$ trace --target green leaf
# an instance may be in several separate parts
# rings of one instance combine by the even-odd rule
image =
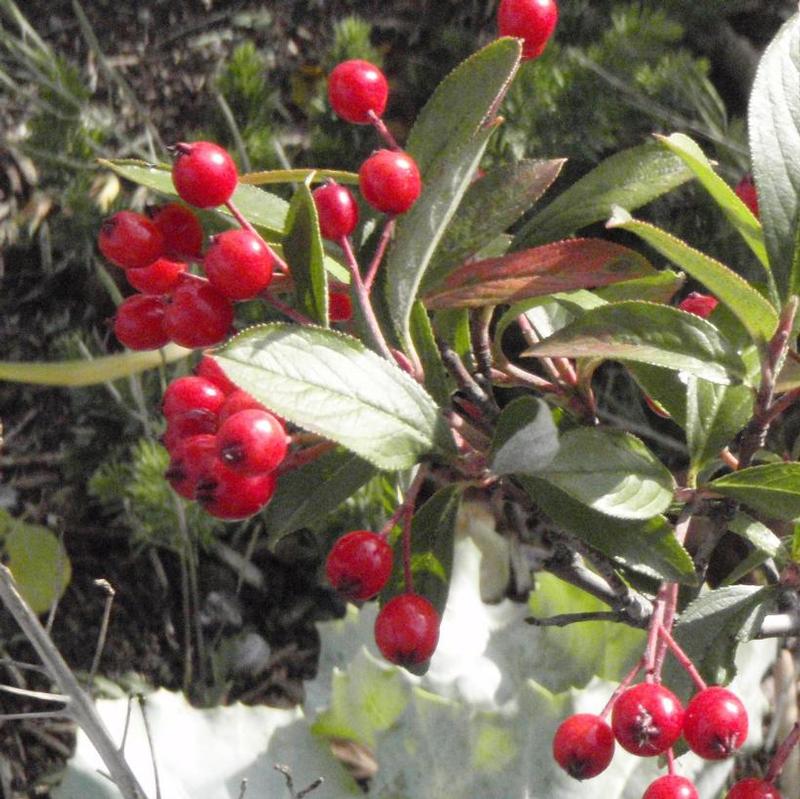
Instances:
[[[559,446],[558,433],[549,408],[541,399],[530,397],[521,397],[509,403],[503,410],[498,420],[492,446],[491,470],[496,474],[530,474],[539,472],[550,464],[558,452]]]
[[[358,340],[327,329],[276,323],[252,327],[227,343],[214,353],[228,377],[278,414],[306,429],[338,443],[382,469],[393,470],[408,468],[434,449],[447,452],[452,448],[451,436],[434,402],[421,386],[396,366],[370,351]]]
[[[655,136],[660,143],[683,160],[721,209],[726,218],[742,237],[765,269],[769,279],[771,275],[761,224],[748,207],[716,172],[698,144],[689,137],[681,133],[676,133],[669,136]]]
[[[671,416],[673,421],[682,429],[686,429],[686,383],[683,375],[677,371],[661,367],[652,366],[646,363],[639,363],[631,362],[625,365],[643,392],[661,406]]]
[[[263,515],[265,528],[271,545],[287,534],[304,527],[312,527],[327,516],[373,477],[377,470],[372,464],[344,449],[337,448],[325,453],[315,460],[282,474],[275,493]]]
[[[384,266],[386,303],[397,339],[406,347],[411,347],[409,328],[411,311],[423,276],[438,245],[464,194],[492,133],[495,121],[493,115],[519,65],[520,45],[517,40],[502,38],[487,46],[456,68],[439,86],[423,109],[408,138],[407,151],[417,160],[423,179],[423,192],[412,208],[398,219],[394,239]]]
[[[789,519],[800,517],[800,463],[773,463],[751,467],[722,476],[710,482],[708,488],[724,496],[741,502],[770,517]]]
[[[452,394],[455,389],[454,382],[442,363],[441,356],[435,340],[434,334],[428,314],[423,304],[418,301],[413,305],[410,331],[415,349],[420,357],[425,377],[425,387],[437,403],[443,407],[448,406]]]
[[[716,383],[727,384],[744,379],[747,373],[741,357],[709,322],[696,316],[668,306],[631,301],[606,305],[587,311],[584,315],[550,337],[532,347],[522,354],[536,356],[597,357],[638,362],[686,372]]]
[[[240,183],[250,185],[284,184],[289,183],[304,183],[309,180],[313,183],[322,183],[330,178],[341,184],[351,184],[358,185],[359,177],[357,173],[340,170],[324,169],[301,169],[266,170],[241,174],[238,179]]]
[[[454,267],[492,243],[527,211],[551,185],[565,163],[564,159],[546,161],[525,160],[515,163],[499,166],[473,182],[467,190],[456,214],[445,231],[422,281],[423,290],[428,290],[442,280]]]
[[[741,322],[756,342],[770,340],[778,324],[778,314],[768,300],[730,268],[690,246],[681,240],[650,224],[632,219],[624,210],[616,209],[607,227],[623,229],[634,233],[697,280],[705,285],[720,301],[726,305]]]
[[[517,234],[511,249],[522,249],[566,237],[591,224],[608,219],[614,207],[618,205],[632,211],[684,183],[692,177],[691,172],[679,158],[653,141],[613,155],[563,192],[551,203],[532,217]]]
[[[453,271],[439,287],[425,296],[424,301],[429,308],[439,309],[449,307],[480,307],[485,305],[511,303],[537,296],[600,286],[655,274],[655,270],[641,254],[620,245],[598,239],[572,239],[489,259],[468,263]]]
[[[638,300],[657,303],[668,303],[684,284],[686,279],[684,274],[674,272],[668,269],[662,269],[654,275],[613,284],[597,289],[596,295],[609,303],[630,300]]]
[[[767,48],[759,64],[751,94],[748,114],[750,143],[754,175],[758,190],[760,216],[770,262],[779,289],[784,299],[800,290],[800,268],[794,265],[800,204],[800,103],[800,17],[796,14],[786,22]]]
[[[686,584],[696,584],[697,579],[691,558],[675,537],[672,527],[662,515],[643,521],[631,521],[612,518],[588,507],[552,485],[538,478],[522,476],[516,478],[536,504],[560,527],[627,568],[659,580],[677,581]]]
[[[328,304],[327,279],[324,264],[324,252],[316,207],[308,185],[304,182],[297,189],[293,197],[286,220],[286,236],[282,242],[284,255],[291,269],[291,274],[294,282],[298,309],[313,321],[328,326]]]
[[[765,525],[742,512],[738,512],[728,524],[728,530],[734,533],[749,542],[753,547],[764,552],[770,557],[778,557],[784,554],[784,547],[779,537]]]

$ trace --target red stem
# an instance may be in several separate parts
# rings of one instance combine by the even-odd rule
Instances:
[[[646,680],[650,682],[660,682],[660,675],[656,675],[656,668],[657,650],[659,639],[659,628],[663,622],[665,605],[669,586],[667,583],[663,583],[660,588],[655,600],[652,614],[649,626],[646,646],[644,655],[644,659],[646,675]]]
[[[603,710],[600,714],[601,718],[606,718],[611,711],[616,700],[630,685],[645,665],[644,658],[641,658],[637,663],[622,680],[612,694]]]
[[[370,109],[367,113],[371,123],[375,128],[379,134],[392,150],[398,151],[402,151],[402,149],[397,142],[381,118],[376,114],[374,110]]]
[[[371,290],[386,249],[394,231],[395,222],[395,218],[388,218],[384,227],[379,242],[372,260],[368,268],[364,282],[367,293],[371,292]]]
[[[268,290],[264,290],[258,295],[263,299],[289,318],[301,325],[310,325],[314,324],[313,320],[303,314],[277,298]]]
[[[658,634],[665,642],[673,654],[680,664],[687,672],[699,690],[705,690],[707,685],[688,656],[668,631],[662,624],[658,629]]]
[[[769,783],[773,784],[779,775],[793,749],[797,744],[800,739],[800,722],[796,722],[790,732],[781,744],[772,759],[765,775],[765,780]]]
[[[326,441],[318,444],[290,453],[275,472],[278,477],[287,472],[312,462],[336,446],[333,442]]]
[[[288,265],[270,246],[250,222],[244,216],[235,205],[232,200],[228,200],[225,205],[234,217],[240,226],[257,237],[271,253],[279,269],[286,273],[290,272]]]

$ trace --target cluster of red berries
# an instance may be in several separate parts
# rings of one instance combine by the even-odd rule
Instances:
[[[288,439],[282,422],[254,398],[231,382],[212,358],[206,354],[199,363],[196,375],[177,378],[169,384],[163,398],[162,409],[168,426],[162,441],[171,455],[166,477],[173,489],[184,498],[198,501],[209,514],[225,520],[241,519],[253,515],[267,504],[275,491],[277,480],[275,471],[287,455]]]
[[[681,734],[691,750],[705,759],[718,760],[726,758],[742,746],[747,736],[748,720],[744,706],[735,694],[721,686],[710,686],[697,692],[685,709],[677,697],[661,683],[644,682],[625,689],[604,712],[611,711],[611,725],[600,715],[583,713],[570,716],[558,727],[553,742],[553,755],[560,766],[577,779],[591,778],[605,770],[613,757],[615,741],[627,751],[642,757],[651,757],[666,753],[678,740]],[[655,780],[646,790],[643,799],[698,799],[697,790],[689,779],[670,773]],[[756,787],[742,788],[743,783],[753,785],[760,781],[750,779],[737,784],[728,795],[728,799],[765,799],[771,796],[780,798],[773,787],[773,794],[754,792]]]

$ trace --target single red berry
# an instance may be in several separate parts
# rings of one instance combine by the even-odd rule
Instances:
[[[268,503],[274,493],[277,481],[274,473],[264,473],[256,475],[243,474],[230,468],[218,458],[214,458],[210,465],[205,468],[196,485],[195,494],[196,499],[210,515],[227,520],[244,519],[258,512]]]
[[[172,170],[172,178],[176,191],[183,200],[193,206],[203,208],[216,207],[228,201],[237,187],[238,175],[234,161],[225,149],[211,142],[201,141],[190,143],[180,143],[175,146],[176,156]]]
[[[233,308],[229,299],[208,283],[202,280],[190,279],[182,282],[173,292],[164,319],[165,328],[172,341],[189,348],[200,348],[212,346],[224,340],[230,331],[233,320]]]
[[[523,39],[522,59],[526,60],[535,58],[541,55],[556,26],[558,18],[558,8],[555,0],[501,0],[498,10],[498,31],[501,36],[511,36]]]
[[[203,267],[210,282],[220,293],[232,300],[245,300],[254,298],[269,285],[272,277],[274,258],[273,254],[260,237],[244,229],[224,231],[213,238],[203,260]]]
[[[737,782],[726,795],[726,799],[782,799],[782,796],[778,789],[770,783],[760,779],[750,777]]]
[[[204,410],[216,416],[225,402],[225,395],[214,383],[202,377],[190,375],[175,379],[167,386],[162,401],[162,413],[169,420],[181,415],[200,410]]]
[[[114,331],[117,338],[123,345],[133,350],[151,350],[160,348],[169,343],[170,339],[164,328],[166,305],[163,299],[159,297],[140,295],[135,295],[123,301],[117,309],[114,324]]]
[[[217,432],[218,455],[232,469],[248,474],[270,472],[277,468],[286,456],[288,445],[287,436],[282,424],[269,411],[251,409],[241,411],[227,418]]]
[[[191,500],[195,499],[197,485],[202,476],[210,470],[216,457],[216,436],[212,434],[200,434],[181,439],[170,451],[171,457],[165,476],[175,492],[186,499]]]
[[[697,754],[706,759],[717,760],[726,758],[743,745],[746,739],[748,730],[748,719],[746,711],[742,703],[734,693],[720,686],[712,686],[698,692],[687,705],[684,721],[683,734],[690,748]]]
[[[691,292],[686,298],[679,303],[678,308],[686,312],[691,313],[705,319],[709,317],[718,304],[718,300],[713,296],[702,294],[698,292]]]
[[[173,202],[156,209],[151,214],[152,221],[161,232],[164,240],[164,251],[167,257],[179,260],[184,258],[195,259],[200,257],[202,249],[203,235],[203,228],[196,214],[190,209],[179,203]]]
[[[103,221],[98,237],[98,246],[101,252],[109,261],[125,269],[144,267],[161,257],[164,251],[163,233],[146,217],[133,211],[121,211]]]
[[[372,111],[380,118],[383,114],[388,100],[388,82],[380,69],[367,61],[354,59],[340,63],[333,69],[328,79],[328,95],[331,106],[337,115],[349,122],[357,124],[370,124],[368,111]]]
[[[238,386],[229,379],[214,357],[204,353],[195,370],[195,374],[212,382],[227,396],[238,390]]]
[[[650,784],[645,793],[642,799],[699,799],[699,794],[694,784],[686,778],[678,775],[668,774],[658,778]]]
[[[640,683],[628,689],[616,699],[612,712],[612,728],[617,740],[623,748],[632,753],[644,757],[656,756],[670,748],[680,736],[683,724],[684,710],[676,696],[661,684],[651,683]]]
[[[739,181],[734,190],[739,198],[749,209],[756,218],[759,218],[759,205],[756,187],[751,176],[747,175]]]
[[[248,409],[256,409],[266,411],[267,409],[264,405],[247,392],[238,388],[227,396],[225,402],[219,412],[219,420],[220,424],[224,423],[228,418],[235,414]]]
[[[331,291],[328,298],[329,312],[329,318],[331,322],[342,322],[349,321],[352,317],[353,311],[351,298],[348,293],[340,291]]]
[[[326,239],[336,241],[351,234],[357,225],[359,217],[359,211],[357,202],[351,191],[345,186],[334,183],[328,183],[318,188],[313,192],[313,196],[318,216],[321,234]]]
[[[420,195],[422,186],[419,170],[413,158],[404,152],[382,149],[376,152],[362,163],[359,173],[359,183],[362,194],[369,204],[381,212],[399,214],[408,211]]]
[[[596,776],[605,770],[611,762],[615,747],[614,735],[608,723],[598,715],[585,713],[570,716],[561,723],[554,736],[552,747],[554,759],[569,775],[578,780],[588,779]]]
[[[160,441],[170,453],[174,452],[177,446],[186,439],[193,436],[204,434],[216,434],[219,424],[217,414],[202,408],[197,408],[183,413],[175,414],[168,419],[166,430]]]
[[[398,665],[409,666],[425,662],[432,656],[438,642],[440,620],[437,612],[431,603],[421,595],[406,593],[392,598],[380,611],[375,622],[374,633],[377,646],[387,660]]]
[[[346,599],[356,601],[371,599],[381,591],[391,576],[393,560],[393,552],[385,537],[370,531],[356,530],[348,533],[337,540],[331,550],[326,561],[326,576],[333,587]]]
[[[183,262],[169,260],[165,258],[160,258],[147,266],[139,268],[129,268],[125,274],[131,286],[144,294],[161,295],[168,293],[178,286],[183,274],[187,271],[187,265]]]

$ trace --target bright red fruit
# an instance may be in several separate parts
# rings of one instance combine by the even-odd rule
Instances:
[[[584,713],[571,716],[564,720],[558,728],[553,739],[552,747],[554,759],[569,775],[579,780],[588,779],[598,775],[607,768],[612,759],[615,747],[614,735],[610,727],[604,719],[597,715]]]
[[[414,159],[405,152],[381,149],[364,161],[359,171],[359,181],[361,192],[368,203],[378,210],[385,213],[400,214],[408,211],[420,195],[422,186],[420,174]]]
[[[227,520],[243,519],[253,515],[265,506],[273,495],[277,482],[274,473],[247,475],[230,468],[217,458],[214,458],[210,465],[204,469],[197,482],[195,493],[196,499],[210,515]]]
[[[282,424],[268,411],[253,409],[241,411],[227,418],[217,431],[218,451],[219,457],[234,470],[249,474],[254,474],[273,471],[285,458],[288,446],[287,436]]]
[[[347,533],[336,541],[330,552],[326,561],[326,576],[333,587],[346,599],[356,601],[371,599],[381,591],[388,581],[391,574],[393,561],[393,552],[385,537],[370,531],[358,530]]]
[[[125,269],[145,267],[160,257],[164,251],[163,233],[146,217],[136,212],[124,210],[115,214],[102,223],[98,237],[98,246],[101,252],[109,261]]]
[[[180,415],[200,410],[205,410],[216,416],[225,402],[225,395],[214,383],[202,377],[196,376],[184,376],[173,380],[167,387],[162,399],[162,413],[169,420]]]
[[[221,424],[231,416],[239,412],[249,409],[256,409],[266,411],[266,407],[247,392],[238,388],[227,396],[224,404],[219,412],[219,422]]]
[[[165,258],[160,258],[144,267],[127,269],[125,274],[131,286],[144,294],[157,295],[163,295],[173,290],[180,282],[183,274],[187,271],[187,265],[183,262],[169,260]]]
[[[726,799],[782,799],[781,793],[772,784],[760,779],[754,778],[745,778],[734,785],[726,795]]]
[[[199,348],[212,346],[224,340],[230,331],[233,320],[233,310],[230,300],[205,281],[191,279],[183,281],[173,292],[164,319],[165,329],[173,341],[188,348]]]
[[[686,298],[679,303],[678,308],[686,312],[691,313],[705,319],[709,317],[718,304],[718,300],[713,296],[702,294],[698,292],[691,292]]]
[[[328,303],[329,307],[329,318],[331,322],[340,322],[349,321],[352,317],[353,311],[351,298],[349,294],[345,292],[333,291],[329,293]]]
[[[220,293],[232,300],[245,300],[254,298],[269,285],[272,277],[274,257],[261,238],[247,230],[237,229],[223,232],[213,238],[203,260],[203,267],[210,282]]]
[[[186,499],[194,500],[198,482],[203,475],[211,469],[213,462],[216,458],[216,436],[212,434],[199,434],[183,439],[170,450],[171,457],[169,466],[165,474],[166,478],[175,492]]]
[[[195,374],[210,381],[219,387],[226,396],[238,390],[238,386],[229,379],[217,362],[211,355],[204,354],[198,364],[195,370]]]
[[[421,595],[406,593],[392,598],[380,611],[375,621],[374,632],[377,646],[387,660],[398,665],[409,666],[425,662],[432,656],[438,642],[440,620],[437,612],[431,603]]]
[[[328,183],[316,189],[313,193],[313,197],[318,215],[321,234],[324,238],[335,241],[349,235],[356,227],[359,217],[358,205],[351,191],[345,186],[334,183]]]
[[[200,141],[191,143],[180,143],[175,146],[176,155],[172,170],[172,178],[174,186],[181,199],[193,206],[203,208],[216,207],[228,201],[237,187],[238,175],[234,161],[225,149],[211,142]]]
[[[210,411],[200,408],[173,415],[168,419],[167,428],[160,441],[169,452],[173,453],[178,445],[186,439],[193,436],[204,434],[215,434],[219,425],[217,416]]]
[[[612,729],[617,740],[623,748],[632,753],[644,757],[656,756],[670,748],[680,736],[683,724],[684,710],[676,696],[661,684],[651,683],[640,683],[628,689],[616,699],[612,712]]]
[[[697,693],[688,704],[685,713],[683,734],[690,748],[697,754],[706,759],[715,760],[726,758],[743,745],[746,739],[748,730],[748,719],[746,711],[742,703],[734,693],[720,686],[712,686]]]
[[[151,217],[152,221],[161,232],[164,240],[164,251],[167,257],[178,260],[185,258],[195,259],[200,257],[202,248],[203,236],[203,230],[200,221],[193,211],[180,203],[169,203],[152,211]]]
[[[328,96],[331,106],[337,115],[349,122],[357,124],[370,124],[370,119],[368,113],[371,109],[379,118],[383,115],[388,97],[388,83],[382,71],[374,65],[366,61],[356,59],[343,62],[335,66],[328,79]]]
[[[749,209],[753,215],[757,218],[759,217],[759,207],[757,191],[751,176],[747,175],[736,185],[734,190],[739,198]]]
[[[114,324],[114,331],[117,338],[123,345],[133,350],[150,350],[157,349],[166,345],[170,339],[164,328],[164,321],[166,306],[162,298],[142,295],[136,295],[123,301],[117,309]]]
[[[645,793],[642,799],[699,799],[699,794],[694,784],[686,778],[678,775],[672,775],[668,774],[660,777],[650,784]]]
[[[533,59],[541,55],[556,26],[558,18],[558,8],[555,0],[501,0],[498,10],[498,31],[501,36],[510,36],[524,39],[522,55],[523,60]]]

